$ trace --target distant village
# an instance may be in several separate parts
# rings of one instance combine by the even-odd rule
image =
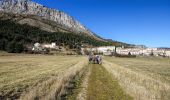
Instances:
[[[90,52],[92,52],[96,54],[101,54],[107,56],[114,56],[116,54],[122,55],[126,55],[143,56],[155,56],[170,57],[170,48],[153,48],[142,46],[136,46],[128,48],[123,47],[125,46],[120,47],[119,45],[119,47],[115,46],[100,46],[102,47],[87,48],[81,47],[81,50],[80,51],[82,55],[86,55]],[[57,51],[55,52],[59,51],[57,52],[63,52],[67,51],[66,48],[65,48],[61,46],[57,46],[56,43],[47,44],[47,43],[45,44],[35,43],[31,49],[34,52],[42,52],[40,53],[45,52],[43,53],[48,52],[50,52],[47,50]],[[77,54],[75,53],[71,52],[74,54]]]
[[[102,54],[108,56],[114,56],[115,54],[124,55],[140,56],[159,56],[166,57],[170,57],[170,49],[168,48],[151,48],[143,46],[136,46],[132,48],[125,48],[122,46],[123,47],[107,46],[102,46],[104,47],[88,48],[82,48],[81,50],[82,54],[84,54],[88,51],[93,52],[98,54]]]

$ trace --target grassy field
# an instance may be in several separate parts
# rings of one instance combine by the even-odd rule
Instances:
[[[128,93],[137,100],[169,100],[170,98],[170,59],[162,58],[151,58],[153,57],[145,58],[120,58],[108,57],[103,58],[105,59],[103,66],[114,76],[118,79],[120,84],[127,92]]]
[[[66,99],[68,100],[132,100],[134,99],[130,96],[126,94],[126,93],[121,87],[116,79],[110,74],[107,71],[103,66],[95,64],[89,64],[85,73],[83,76],[83,80],[79,81],[78,80],[78,84],[80,82],[73,91],[71,95]]]
[[[82,70],[82,69],[86,64],[86,58],[81,56],[75,57],[77,56],[57,56],[37,55],[22,55],[24,54],[13,55],[7,54],[9,55],[1,55],[0,58],[0,99],[11,98],[15,99],[18,98],[25,99],[23,100],[30,99],[43,99],[50,99],[54,98],[59,97],[64,94],[64,86],[67,85],[68,81],[72,79],[77,73],[78,72]]]
[[[103,66],[95,64],[91,64],[93,65],[90,65],[91,69],[91,75],[89,77],[89,81],[87,91],[87,100],[133,100],[130,96],[126,94],[120,86],[117,80],[112,76],[107,71]]]
[[[170,100],[170,59],[164,58],[155,58],[151,57],[145,58],[123,58],[107,57],[103,57],[103,62],[102,66],[94,64],[87,64],[87,57],[83,56],[68,56],[40,55],[18,54],[10,54],[2,52],[0,55],[0,100],[12,99],[29,100],[62,100],[100,100],[132,100],[130,99],[139,100]]]

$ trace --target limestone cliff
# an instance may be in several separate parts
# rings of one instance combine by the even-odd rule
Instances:
[[[80,23],[72,17],[63,12],[60,11],[55,9],[51,9],[37,3],[33,2],[30,0],[0,0],[0,11],[3,12],[16,14],[27,15],[33,15],[41,17],[41,18],[56,22],[59,27],[70,31],[71,32],[80,34],[78,33],[81,33],[86,34],[90,36],[94,36],[95,37],[93,33]],[[35,20],[26,18],[18,23],[29,23],[30,25],[29,21],[35,22]],[[40,21],[39,20],[38,24],[42,25]],[[48,28],[46,24],[44,28]],[[50,28],[46,30],[53,30]],[[32,23],[35,24],[32,26],[36,26],[36,24]]]

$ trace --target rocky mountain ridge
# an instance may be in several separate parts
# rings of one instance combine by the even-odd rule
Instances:
[[[30,0],[0,0],[0,10],[1,12],[17,14],[28,15],[33,15],[41,17],[41,18],[56,22],[59,26],[64,28],[70,31],[71,32],[80,34],[78,33],[80,33],[95,37],[93,32],[92,32],[79,22],[72,17],[63,12],[59,11],[60,10],[51,9],[37,3],[33,2]],[[26,22],[28,22],[28,19],[26,19]]]

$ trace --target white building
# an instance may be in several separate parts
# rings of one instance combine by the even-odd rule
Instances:
[[[32,49],[32,51],[42,51],[43,49],[40,43],[35,43]]]
[[[97,48],[98,52],[103,53],[110,52],[114,52],[115,50],[115,46],[102,46],[104,47],[99,47]]]
[[[56,44],[57,43],[53,43],[49,44],[43,44],[42,47],[44,48],[55,49],[59,49],[58,45],[57,47]]]
[[[115,51],[115,46],[102,46],[102,47],[88,48],[81,48],[81,50],[82,54],[86,54],[84,52],[85,49],[90,52],[103,53],[105,55],[109,55],[113,54],[111,53]]]
[[[59,47],[60,46],[56,46],[56,43],[46,44],[35,43],[32,49],[32,51],[43,51],[47,49],[57,49],[58,51]]]
[[[165,56],[170,57],[170,50],[166,51],[165,52]]]

